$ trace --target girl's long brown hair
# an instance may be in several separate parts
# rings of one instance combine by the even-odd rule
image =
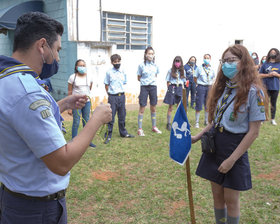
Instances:
[[[238,44],[231,46],[224,51],[222,58],[224,58],[225,53],[229,51],[234,55],[240,59],[239,66],[239,70],[236,75],[237,85],[237,91],[234,103],[234,116],[237,117],[237,113],[240,106],[247,102],[248,95],[249,91],[252,85],[257,88],[257,93],[261,100],[263,100],[265,107],[266,117],[268,114],[268,97],[264,86],[255,67],[255,64],[248,51],[244,46]],[[215,82],[210,90],[207,102],[207,106],[209,114],[208,121],[211,122],[214,120],[214,116],[218,100],[221,96],[225,88],[228,78],[224,75],[220,65]],[[261,95],[261,89],[264,92]]]
[[[172,77],[176,78],[177,76],[177,72],[176,74],[177,70],[180,70],[179,71],[181,80],[182,79],[184,78],[184,72],[183,61],[181,57],[182,56],[176,56],[173,61],[172,65],[171,72]],[[181,64],[179,69],[176,68],[175,64],[176,60],[178,60],[182,63]]]

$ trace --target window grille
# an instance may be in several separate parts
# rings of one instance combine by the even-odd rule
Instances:
[[[106,42],[106,41],[111,42],[115,42],[117,46],[117,49],[136,50],[142,50],[146,48],[151,45],[151,35],[152,17],[135,15],[124,14],[108,12],[103,12],[102,25],[102,40]]]

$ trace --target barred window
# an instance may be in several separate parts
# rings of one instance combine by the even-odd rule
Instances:
[[[117,49],[136,50],[142,50],[146,48],[151,45],[151,33],[152,17],[135,15],[124,14],[108,12],[103,12],[102,25],[102,40],[104,41],[115,42],[117,45]]]

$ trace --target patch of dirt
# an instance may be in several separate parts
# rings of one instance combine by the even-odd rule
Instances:
[[[167,211],[167,214],[170,216],[174,216],[177,210],[182,208],[186,207],[186,202],[184,200],[180,200],[180,201],[173,202],[170,206],[169,202],[166,206],[167,209],[168,207]]]
[[[103,181],[107,181],[113,178],[115,178],[119,176],[120,175],[115,172],[107,171],[94,171],[93,170],[92,175],[95,179]]]
[[[262,173],[257,175],[256,178],[268,180],[280,180],[280,166],[278,165],[279,166],[275,166],[272,170],[272,172],[268,173]]]

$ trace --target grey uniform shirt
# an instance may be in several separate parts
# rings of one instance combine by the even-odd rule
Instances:
[[[264,104],[263,102],[257,94],[257,90],[256,87],[252,86],[251,87],[248,94],[248,98],[246,103],[240,106],[239,110],[237,113],[237,117],[234,117],[234,102],[235,100],[230,104],[224,113],[220,122],[220,126],[224,127],[227,131],[234,133],[247,133],[249,129],[249,122],[256,121],[263,121],[266,119],[265,112]],[[227,101],[228,104],[231,100],[236,94],[236,89],[233,89],[232,92]],[[227,87],[226,87],[224,92],[218,101],[218,105],[220,105],[226,91]],[[217,117],[215,117],[215,122],[217,122]],[[264,95],[262,91],[261,93],[263,95]]]

